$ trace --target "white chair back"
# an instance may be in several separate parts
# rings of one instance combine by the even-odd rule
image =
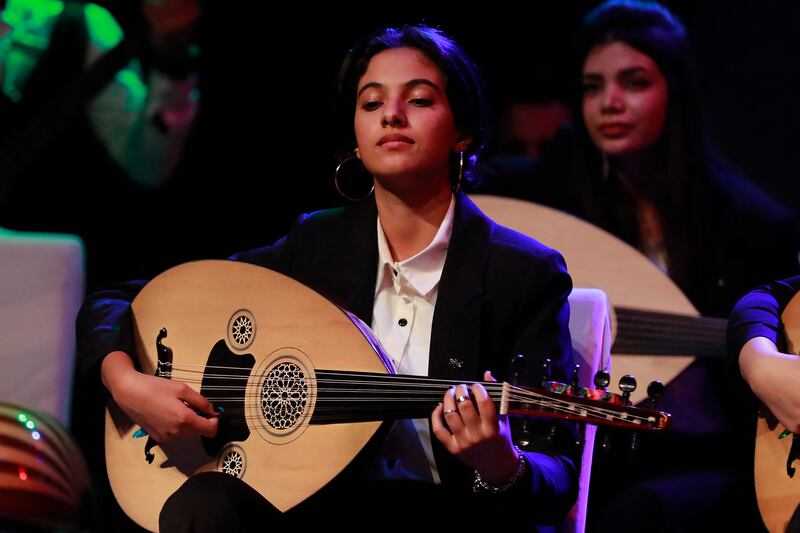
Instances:
[[[575,288],[569,296],[570,312],[569,327],[572,339],[574,360],[581,365],[579,372],[579,381],[582,386],[593,387],[594,374],[600,370],[611,371],[610,351],[612,340],[610,329],[609,306],[606,293],[599,289]],[[582,533],[585,528],[588,504],[594,442],[597,427],[593,425],[583,425],[580,430],[582,434],[582,447],[578,497],[562,529],[566,533]]]
[[[83,244],[79,238],[71,235],[18,232],[0,228],[0,369],[0,401],[21,405],[40,410],[55,417],[63,424],[68,424],[75,355],[75,319],[84,295],[84,259]]]

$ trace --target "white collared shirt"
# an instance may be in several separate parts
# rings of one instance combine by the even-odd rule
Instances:
[[[427,376],[432,325],[439,284],[447,253],[454,218],[455,198],[452,197],[448,210],[434,238],[426,248],[411,258],[398,262],[393,261],[379,218],[377,224],[379,258],[373,311],[372,328],[393,363],[397,373]],[[380,477],[384,479],[413,479],[441,483],[433,456],[428,419],[398,420],[393,427],[381,452]]]

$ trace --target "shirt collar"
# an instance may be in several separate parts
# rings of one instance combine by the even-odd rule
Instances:
[[[427,247],[414,256],[400,262],[393,261],[380,221],[379,216],[377,221],[378,257],[378,270],[375,291],[376,295],[384,284],[390,284],[404,281],[414,290],[422,296],[427,296],[437,285],[440,279],[446,257],[454,219],[455,201],[455,196],[451,196],[451,201],[445,216],[436,234]],[[393,279],[392,271],[397,271],[397,279]]]

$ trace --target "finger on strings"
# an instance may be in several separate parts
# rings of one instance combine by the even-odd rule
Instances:
[[[451,433],[456,433],[462,430],[464,426],[457,403],[456,396],[456,387],[450,387],[445,393],[443,401],[443,418],[447,427]]]
[[[457,386],[455,394],[456,394],[456,402],[459,413],[465,425],[469,426],[479,424],[480,422],[480,417],[470,394],[470,391],[466,384],[462,384]]]
[[[475,403],[481,423],[489,427],[496,427],[498,422],[497,415],[497,411],[494,402],[484,387],[480,383],[476,383],[471,386],[471,391],[475,400]]]
[[[211,438],[215,436],[217,432],[220,418],[216,417],[207,418],[199,415],[192,411],[192,415],[187,418],[186,423],[188,426],[198,433],[207,437]]]
[[[218,415],[214,407],[209,400],[190,387],[186,386],[182,388],[179,398],[190,407],[204,414],[209,417],[217,417]]]

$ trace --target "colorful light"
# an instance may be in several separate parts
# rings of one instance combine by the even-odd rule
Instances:
[[[28,420],[25,424],[25,426],[29,429],[33,429],[35,428],[35,424],[32,420]]]
[[[37,431],[33,431],[31,435],[34,440],[40,440],[41,436],[41,434]]]
[[[25,423],[28,419],[27,415],[24,413],[19,413],[17,418],[21,423]]]
[[[90,39],[102,49],[108,49],[112,48],[122,40],[123,33],[121,28],[108,10],[99,6],[92,4],[87,4],[84,8],[84,15]]]
[[[25,468],[20,466],[18,469],[18,475],[21,480],[26,481],[28,478],[28,476]]]

